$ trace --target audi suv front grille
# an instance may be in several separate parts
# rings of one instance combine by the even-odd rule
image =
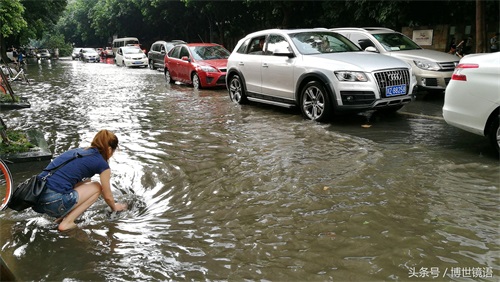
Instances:
[[[374,73],[380,92],[382,97],[386,97],[386,87],[390,86],[405,85],[407,95],[409,92],[409,87],[411,79],[410,74],[408,69],[393,69],[391,70],[383,71]]]

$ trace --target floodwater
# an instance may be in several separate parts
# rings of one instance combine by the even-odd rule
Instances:
[[[60,60],[27,65],[27,72],[32,83],[14,82],[15,93],[29,98],[32,108],[2,112],[2,117],[10,128],[36,128],[43,131],[54,156],[74,147],[87,147],[96,132],[103,128],[114,131],[120,139],[120,149],[110,161],[115,199],[129,203],[130,210],[118,214],[110,213],[102,198],[78,220],[79,229],[59,234],[52,219],[29,210],[22,212],[7,211],[0,214],[0,236],[1,256],[19,280],[54,281],[170,281],[498,281],[500,273],[499,208],[499,161],[485,139],[448,126],[441,117],[442,95],[420,98],[394,115],[358,115],[339,117],[330,123],[324,124],[304,120],[298,111],[255,104],[240,106],[231,103],[225,89],[196,91],[185,85],[166,85],[161,71],[118,67],[112,64]],[[11,164],[16,183],[37,172],[47,163]]]

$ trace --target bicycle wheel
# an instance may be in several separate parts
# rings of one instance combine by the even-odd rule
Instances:
[[[3,199],[2,200],[0,204],[0,211],[4,210],[6,209],[12,194],[12,187],[13,183],[12,179],[12,175],[9,169],[4,161],[0,159],[0,199]]]

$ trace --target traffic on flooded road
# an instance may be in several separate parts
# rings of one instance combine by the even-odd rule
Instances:
[[[500,274],[498,233],[500,200],[498,196],[500,175],[498,154],[485,138],[448,125],[443,118],[444,93],[418,92],[413,100],[398,111],[381,113],[373,110],[345,115],[334,115],[329,122],[318,122],[305,118],[300,108],[285,108],[250,101],[243,105],[233,103],[226,87],[197,89],[188,84],[166,82],[163,69],[117,67],[112,57],[94,64],[63,58],[24,66],[31,83],[15,82],[13,86],[17,94],[29,99],[31,108],[2,112],[2,118],[13,128],[36,128],[42,131],[55,157],[71,148],[88,146],[99,129],[112,130],[120,140],[119,148],[109,162],[112,169],[112,190],[116,200],[130,205],[126,212],[112,213],[102,198],[77,220],[78,229],[61,233],[51,218],[30,210],[19,213],[9,210],[0,214],[2,258],[19,280],[79,280],[152,281],[179,280],[356,281],[485,280],[496,281]],[[15,182],[39,172],[47,163],[10,164]]]

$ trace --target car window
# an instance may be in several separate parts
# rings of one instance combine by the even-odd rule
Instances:
[[[361,33],[357,33],[353,32],[350,36],[350,40],[355,43],[363,50],[364,50],[368,47],[376,47],[373,41],[371,41],[369,37]]]
[[[362,51],[359,47],[345,37],[337,33],[329,32],[314,31],[312,32],[302,32],[289,35],[292,39],[293,43],[299,51],[300,53],[305,55],[327,53],[347,52]]]
[[[279,35],[271,34],[273,35],[270,35],[266,46],[265,47],[265,54],[267,54],[272,55],[275,51],[277,49],[281,49],[281,50],[285,49],[291,52],[290,44],[288,42],[283,36]]]
[[[242,43],[242,44],[238,49],[236,52],[241,54],[245,54],[248,46],[249,46],[250,40],[252,39],[247,39],[246,41]]]
[[[168,56],[172,58],[181,58],[179,57],[180,51],[180,46],[178,46],[174,48],[169,52]]]
[[[123,51],[125,54],[139,54],[144,52],[139,48],[127,48],[123,49]]]
[[[230,53],[224,48],[220,46],[192,46],[194,47],[190,47],[192,53],[195,60],[207,60],[222,59],[226,59],[229,57]]]
[[[248,51],[248,54],[252,54],[259,55],[263,54],[264,47],[265,43],[265,36],[257,36],[259,37],[252,38],[250,42],[250,47]]]
[[[180,55],[179,59],[180,58],[187,57],[189,60],[190,56],[189,52],[187,48],[183,46],[182,48],[181,46]]]
[[[376,40],[377,40],[381,43],[385,50],[390,51],[413,50],[418,49],[422,49],[420,46],[407,37],[402,34],[396,33],[384,33],[380,34],[373,34]]]
[[[168,52],[174,48],[176,46],[174,44],[170,43],[166,43],[166,48],[167,52]]]

